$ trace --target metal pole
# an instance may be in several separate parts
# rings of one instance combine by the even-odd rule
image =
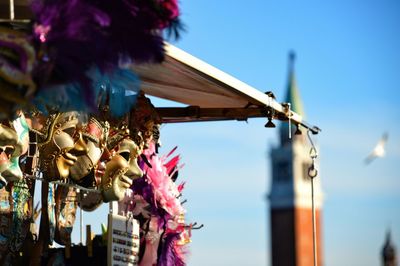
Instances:
[[[314,199],[314,180],[312,177],[311,182],[311,188],[312,206],[312,217],[313,235],[313,252],[314,262],[314,266],[317,266],[317,249],[316,240],[317,242],[316,235],[316,223]]]
[[[80,215],[80,245],[83,245],[83,211],[81,207],[79,207]],[[80,189],[76,189],[76,191],[78,195],[78,198],[81,202],[83,195],[83,193],[81,193]]]
[[[313,248],[314,266],[318,266],[317,259],[317,238],[316,233],[317,235],[316,228],[315,206],[314,187],[314,178],[318,175],[318,171],[315,166],[315,160],[318,156],[318,153],[312,140],[311,135],[312,131],[308,129],[307,134],[308,138],[312,147],[311,146],[310,153],[310,157],[312,161],[311,165],[308,170],[308,174],[311,179],[311,193],[312,213],[312,217],[313,239]]]
[[[83,218],[82,215],[83,217],[83,212],[81,207],[80,209],[80,244],[83,245]]]
[[[14,20],[15,16],[14,9],[14,0],[9,0],[9,5],[10,5],[9,9],[10,13],[9,16],[10,14],[10,20]]]

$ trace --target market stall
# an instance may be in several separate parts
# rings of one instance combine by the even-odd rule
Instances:
[[[290,103],[278,103],[271,92],[263,93],[173,46],[164,41],[163,30],[178,34],[180,29],[179,10],[176,1],[115,1],[71,0],[35,1],[22,13],[28,17],[16,18],[13,0],[8,2],[9,18],[2,18],[0,28],[0,141],[1,145],[0,186],[0,264],[22,264],[41,265],[72,261],[74,256],[97,259],[92,249],[107,249],[107,265],[185,265],[185,244],[189,243],[192,229],[202,227],[185,220],[185,210],[180,199],[185,188],[176,175],[181,167],[179,156],[173,151],[161,157],[158,153],[161,123],[231,120],[244,120],[257,117],[266,119],[266,127],[274,127],[273,119],[282,120],[316,134],[320,129],[303,121],[302,117],[291,110]],[[104,203],[111,203],[107,229],[102,239],[88,238],[87,254],[74,255],[71,239],[77,210],[92,211]],[[149,95],[185,104],[185,107],[156,107],[149,101]],[[54,242],[64,247],[59,251],[49,248]],[[35,197],[41,201],[39,224],[39,207],[34,207]],[[35,186],[41,186],[41,195],[35,195]],[[288,137],[293,133],[289,126]],[[0,6],[6,6],[2,0]]]

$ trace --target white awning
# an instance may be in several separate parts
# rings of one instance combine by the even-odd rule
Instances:
[[[307,125],[299,114],[289,110],[290,105],[278,103],[274,98],[263,93],[243,82],[204,62],[197,58],[170,44],[165,44],[166,56],[164,63],[159,64],[144,64],[132,66],[133,70],[139,75],[142,83],[142,90],[149,95],[173,101],[188,105],[188,107],[178,108],[157,108],[163,119],[164,123],[202,121],[231,120],[229,119],[243,120],[254,117],[272,117],[273,119],[286,120],[290,117],[294,124],[299,124],[310,129],[317,134],[318,128]]]

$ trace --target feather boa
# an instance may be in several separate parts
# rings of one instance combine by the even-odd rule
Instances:
[[[148,149],[144,151],[144,155],[146,155],[151,166],[150,168],[146,163],[143,168],[146,175],[147,182],[153,187],[153,191],[155,199],[155,202],[169,214],[173,217],[184,213],[184,210],[178,198],[180,192],[177,187],[175,183],[171,180],[171,170],[178,167],[179,160],[179,156],[173,157],[170,161],[166,162],[168,156],[158,157],[155,153],[155,145],[152,141]]]
[[[184,260],[184,258],[181,246],[176,245],[177,241],[179,241],[180,237],[180,233],[172,233],[166,235],[163,240],[163,244],[157,265],[160,266],[185,266],[186,264]]]

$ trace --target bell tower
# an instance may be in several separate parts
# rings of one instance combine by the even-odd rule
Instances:
[[[311,159],[309,155],[310,145],[307,139],[307,134],[304,129],[302,135],[295,135],[295,125],[291,129],[293,138],[289,139],[289,127],[288,123],[281,123],[279,130],[279,137],[280,141],[278,146],[271,149],[270,154],[272,174],[272,179],[271,190],[269,195],[270,205],[271,244],[272,252],[272,266],[308,266],[313,265],[313,238],[312,215],[311,188],[311,180],[308,174],[308,169],[311,164]],[[294,53],[290,53],[289,58],[289,72],[288,83],[285,102],[291,103],[292,110],[304,117],[304,112],[302,103],[296,83],[294,71],[294,63],[295,57]],[[318,265],[323,265],[321,234],[321,223],[322,195],[319,174],[314,181],[314,190],[316,214],[317,250],[317,259]]]
[[[391,239],[391,233],[389,229],[386,234],[386,239],[381,253],[382,259],[382,265],[385,266],[397,266],[397,262],[396,249]]]

